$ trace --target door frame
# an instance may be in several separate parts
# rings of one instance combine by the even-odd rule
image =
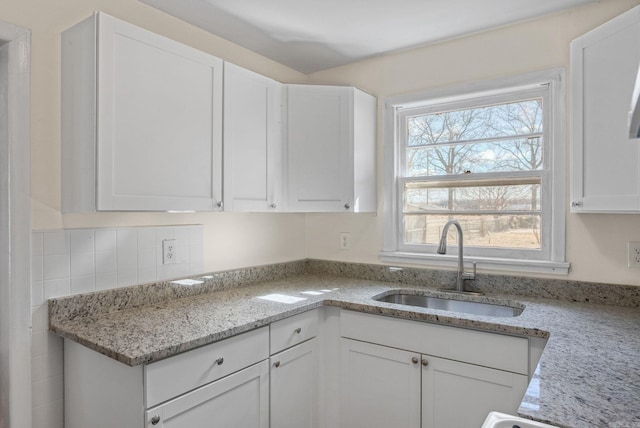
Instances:
[[[30,86],[31,32],[24,28],[0,21],[0,42],[6,59],[1,62],[6,79],[6,107],[2,114],[6,116],[6,136],[0,137],[0,231],[0,266],[5,267],[0,272],[0,428],[32,427],[31,370],[31,204],[30,177]]]

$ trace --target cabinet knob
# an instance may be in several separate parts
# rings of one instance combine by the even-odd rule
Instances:
[[[269,208],[274,209],[276,209],[277,205],[275,203],[271,203],[269,206]]]
[[[578,207],[582,206],[582,202],[580,202],[572,201],[571,203],[571,207]]]
[[[216,359],[215,362],[218,365],[222,365],[224,361],[224,358],[222,357],[220,357]]]
[[[223,207],[223,201],[218,201],[216,204],[217,207],[222,209]]]
[[[294,332],[296,334],[300,334],[302,329],[300,328],[302,327],[299,327],[295,329]]]
[[[153,425],[157,425],[160,421],[160,416],[156,415],[151,418],[151,424]]]
[[[276,368],[278,368],[280,365],[280,361],[277,361],[272,365]]]
[[[426,366],[424,367],[428,366],[429,363],[427,359],[422,359],[422,362],[421,362],[423,366]]]
[[[350,209],[350,203],[346,203],[344,206],[345,209],[348,210]]]
[[[415,357],[412,357],[411,361],[413,362],[411,363],[418,364],[419,360],[419,358],[414,356]]]

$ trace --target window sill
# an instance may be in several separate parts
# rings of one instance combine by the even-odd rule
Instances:
[[[477,257],[469,257],[465,256],[465,264],[470,266],[471,262],[476,262],[478,268],[484,271],[488,270],[493,271],[512,271],[524,273],[545,273],[550,274],[565,275],[569,273],[570,263],[566,262],[559,262],[528,260],[508,259]],[[388,263],[403,263],[428,267],[457,267],[457,256],[453,255],[441,255],[403,252],[386,252],[384,251],[380,253],[380,261]],[[467,265],[466,270],[471,269]]]

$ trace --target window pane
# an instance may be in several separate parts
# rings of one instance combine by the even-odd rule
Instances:
[[[405,183],[404,193],[405,197],[404,209],[405,213],[412,213],[430,211],[447,211],[454,212],[477,211],[540,211],[540,184],[495,185],[464,187],[433,187],[428,183],[421,182]]]
[[[407,146],[424,145],[459,141],[496,138],[496,137],[515,136],[542,132],[542,99],[524,101],[453,111],[411,117],[407,118]]]
[[[449,144],[423,147],[408,147],[406,151],[406,176],[410,177],[461,174],[466,172],[475,173],[522,171],[542,170],[542,150],[543,144],[542,137],[527,138],[487,141],[470,144]]]
[[[540,238],[541,215],[537,214],[509,215],[495,215],[459,215],[454,218],[462,225],[465,247],[474,246],[529,249],[541,249]],[[438,244],[444,225],[453,217],[446,215],[405,215],[405,243],[410,244]],[[457,238],[456,228],[450,228],[447,243],[455,245]]]

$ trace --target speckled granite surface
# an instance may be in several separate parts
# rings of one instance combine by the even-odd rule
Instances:
[[[626,295],[627,307],[612,305],[612,298],[605,298],[607,305],[575,302],[589,299],[590,286],[586,285],[584,297],[574,290],[569,293],[544,291],[545,298],[529,297],[526,291],[504,294],[506,286],[497,286],[499,293],[487,293],[489,298],[498,303],[526,306],[524,312],[515,318],[498,318],[457,313],[377,302],[371,298],[393,289],[440,294],[435,288],[448,281],[448,273],[390,272],[391,282],[382,268],[331,262],[307,261],[212,274],[202,285],[186,286],[166,282],[153,286],[139,286],[51,300],[49,304],[51,330],[129,365],[136,365],[154,361],[261,326],[322,305],[488,331],[548,338],[548,342],[538,366],[537,381],[532,382],[519,410],[522,416],[562,426],[577,427],[640,427],[640,351],[640,311],[633,302],[635,290],[615,291],[613,295]],[[256,298],[273,292],[307,299],[293,304],[277,303]],[[303,290],[337,289],[319,296],[302,295]],[[481,288],[492,286],[491,279],[480,279]],[[379,271],[382,281],[375,281],[368,275]],[[253,285],[238,286],[246,280]],[[364,279],[352,278],[359,272]],[[397,281],[398,274],[404,275],[403,281]],[[555,290],[560,285],[554,284],[548,287]]]

